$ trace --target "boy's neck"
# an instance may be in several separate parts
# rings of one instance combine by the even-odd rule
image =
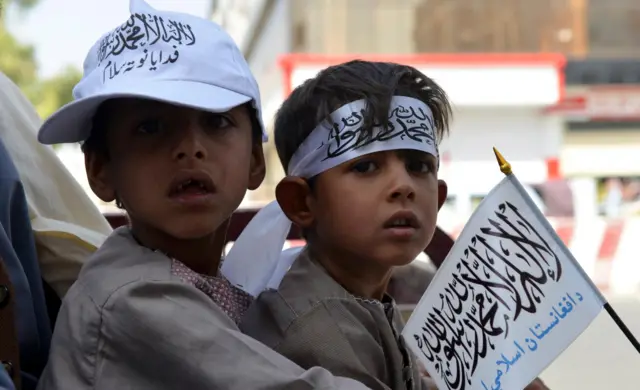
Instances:
[[[200,238],[190,240],[178,239],[156,229],[138,226],[132,222],[131,231],[140,244],[150,249],[159,251],[174,259],[179,261],[184,264],[192,270],[200,274],[214,276],[218,274],[221,259],[225,244],[227,223],[223,223],[214,234]]]
[[[340,254],[330,251],[313,249],[309,247],[311,256],[322,265],[331,277],[335,280],[350,293],[356,296],[369,299],[382,300],[387,289],[392,272],[392,267],[382,267],[377,264],[372,264],[365,259],[359,259],[355,258],[351,255]]]

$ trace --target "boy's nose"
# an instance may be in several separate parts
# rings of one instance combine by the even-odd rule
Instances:
[[[391,182],[391,189],[389,193],[389,200],[415,200],[415,188],[413,179],[407,170],[405,164],[393,164],[394,168],[389,170],[389,174]]]
[[[193,158],[201,160],[206,159],[207,153],[204,143],[204,135],[202,130],[197,127],[199,126],[189,125],[187,128],[180,132],[179,139],[173,153],[176,160],[181,160]]]

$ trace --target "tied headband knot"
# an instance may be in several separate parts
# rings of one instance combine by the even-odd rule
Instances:
[[[426,104],[418,99],[401,96],[393,96],[391,103],[386,126],[374,122],[370,129],[364,128],[366,103],[364,99],[347,103],[330,114],[329,118],[318,125],[299,147],[290,160],[287,171],[288,175],[302,177],[308,179],[343,163],[367,154],[384,151],[405,149],[422,151],[438,158],[438,152],[434,121],[432,112]],[[222,266],[221,273],[234,285],[255,297],[267,289],[277,289],[282,279],[299,254],[301,248],[294,248],[283,251],[283,247],[291,227],[291,223],[281,209],[277,201],[273,201],[258,212],[245,228],[232,247]]]

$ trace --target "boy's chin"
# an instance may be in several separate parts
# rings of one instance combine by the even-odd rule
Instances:
[[[410,257],[406,255],[402,256],[403,255],[398,255],[394,256],[386,256],[377,258],[376,261],[380,266],[387,268],[392,268],[405,266],[411,263],[415,260],[417,256],[415,257]]]
[[[383,257],[381,262],[390,267],[398,267],[405,266],[415,261],[422,252],[421,250],[403,250],[393,253],[388,253]]]
[[[183,240],[195,240],[212,237],[216,232],[216,226],[210,223],[204,224],[193,223],[189,224],[176,224],[172,226],[168,226],[163,229],[167,234],[176,239]]]
[[[391,258],[389,259],[385,262],[387,266],[394,267],[400,267],[405,266],[412,263],[412,262],[416,260],[417,256],[413,257],[407,257]]]

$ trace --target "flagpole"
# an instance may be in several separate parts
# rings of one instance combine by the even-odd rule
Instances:
[[[622,320],[617,313],[608,302],[606,299],[603,307],[613,320],[614,322],[619,328],[636,350],[640,354],[640,344],[638,341]],[[493,150],[497,161],[501,171],[506,176],[512,175],[512,168],[510,164],[494,146]]]

